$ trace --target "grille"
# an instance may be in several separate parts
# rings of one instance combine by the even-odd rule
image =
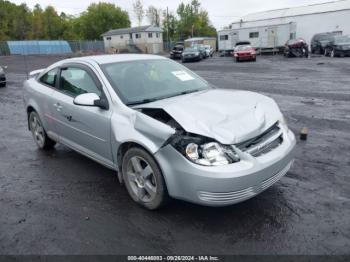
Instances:
[[[277,121],[277,123],[275,124],[270,128],[262,134],[254,138],[244,142],[236,145],[237,148],[244,152],[248,153],[253,156],[255,157],[259,157],[268,153],[275,149],[283,143],[283,136],[282,131],[279,126]]]
[[[292,161],[282,169],[271,177],[267,179],[255,186],[244,189],[237,191],[224,193],[202,192],[204,191],[198,192],[199,198],[204,201],[211,202],[239,202],[251,198],[256,195],[269,188],[278,181],[288,172],[294,162]]]

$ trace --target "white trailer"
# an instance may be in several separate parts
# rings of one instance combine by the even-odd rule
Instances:
[[[270,49],[270,50],[282,48],[288,40],[295,38],[296,32],[296,23],[288,23],[286,24],[280,24],[265,26],[261,26],[251,27],[236,29],[227,29],[218,32],[219,41],[218,39],[219,47],[219,51],[232,51],[238,41],[249,41],[253,47],[264,50],[265,49]]]
[[[332,32],[342,35],[350,35],[350,0],[341,0],[323,3],[265,11],[246,15],[235,21],[230,25],[230,30],[224,30],[219,32],[219,50],[232,50],[237,39],[242,40],[250,41],[253,46],[264,49],[276,48],[283,46],[287,40],[291,39],[300,38],[304,39],[309,45],[313,36],[318,33]]]

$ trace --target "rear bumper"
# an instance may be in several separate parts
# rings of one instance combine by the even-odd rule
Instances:
[[[284,176],[291,167],[294,160],[294,153],[296,141],[292,131],[284,132],[284,142],[280,146],[269,153],[258,158],[251,158],[247,160],[242,160],[237,163],[225,166],[213,167],[208,167],[197,165],[189,161],[171,146],[169,144],[154,155],[162,169],[169,193],[171,197],[203,205],[212,206],[224,206],[242,202],[255,196],[267,189]]]

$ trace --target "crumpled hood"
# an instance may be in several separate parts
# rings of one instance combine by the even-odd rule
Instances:
[[[218,89],[209,90],[162,100],[136,107],[137,108],[159,108],[164,110],[182,126],[187,132],[212,138],[223,144],[233,144],[242,142],[252,138],[260,134],[277,122],[281,118],[281,114],[276,103],[271,99],[265,96],[255,93],[244,91],[238,91]]]

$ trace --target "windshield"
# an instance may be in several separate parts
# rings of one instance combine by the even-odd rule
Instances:
[[[122,62],[107,64],[101,66],[104,72],[114,89],[126,105],[132,105],[145,103],[189,93],[210,89],[211,88],[207,82],[183,66],[175,62],[168,60],[163,59],[159,60],[145,60]]]
[[[342,43],[350,43],[350,36],[344,36],[340,37],[336,37],[335,39],[335,43],[339,44]]]
[[[328,34],[324,35],[319,35],[318,40],[321,41],[330,41],[332,37],[332,35]]]
[[[252,47],[248,45],[244,45],[246,46],[238,46],[236,47],[236,51],[244,51],[252,49]]]
[[[189,47],[184,50],[186,52],[197,52],[199,49],[196,47]]]

